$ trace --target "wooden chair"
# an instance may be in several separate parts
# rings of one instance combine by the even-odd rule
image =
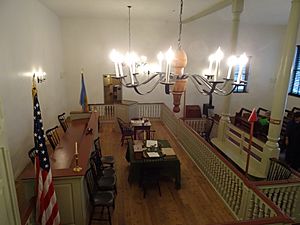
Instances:
[[[64,131],[65,133],[68,127],[68,125],[65,118],[65,113],[61,113],[63,114],[58,115],[58,119],[61,126]]]
[[[52,128],[47,130],[46,133],[47,139],[48,139],[51,146],[54,151],[56,147],[59,144],[60,140],[60,138],[58,134],[58,126],[56,126]]]
[[[210,136],[214,123],[214,119],[212,118],[207,118],[204,126],[204,131],[200,132],[200,136],[201,136],[208,142],[210,142]]]
[[[282,162],[275,158],[270,158],[270,165],[268,173],[267,178],[268,181],[275,180],[282,180],[290,178],[292,172],[289,166],[283,162]]]
[[[103,221],[109,221],[110,225],[112,224],[110,210],[111,206],[114,210],[115,206],[115,201],[113,192],[107,191],[98,191],[92,174],[92,170],[88,168],[85,175],[85,179],[89,196],[89,201],[92,207],[90,216],[89,221],[89,225],[91,224],[92,220]],[[107,208],[108,218],[104,218],[103,215],[103,210],[101,210],[101,217],[99,218],[94,218],[94,214],[95,210],[97,207],[101,207],[102,209]]]
[[[150,185],[156,185],[158,189],[160,197],[161,195],[161,191],[159,182],[160,178],[161,168],[157,165],[157,160],[145,159],[145,160],[142,165],[141,171],[140,184],[143,190],[143,195],[144,199],[146,197],[147,189]],[[149,162],[149,161],[154,161],[150,163]]]
[[[106,156],[103,156],[102,154],[100,142],[100,138],[98,136],[98,138],[94,140],[94,143],[95,151],[97,151],[99,156],[100,157],[103,164],[107,164],[111,166],[112,167],[114,167],[114,161],[115,163],[114,157],[110,155]]]
[[[234,121],[234,125],[240,128],[245,131],[249,131],[250,129],[250,122],[249,124],[248,119],[252,111],[248,109],[244,108],[241,108],[239,112],[236,113]]]
[[[35,161],[36,150],[37,149],[33,148],[32,149],[28,151],[28,155],[34,165]]]
[[[122,134],[121,141],[121,143],[122,147],[124,143],[124,140],[127,140],[128,142],[129,139],[133,140],[134,132],[132,128],[129,124],[124,122],[121,118],[118,117],[117,120]]]
[[[115,172],[114,168],[110,167],[105,167],[102,162],[100,157],[97,151],[93,151],[91,154],[90,159],[92,162],[90,162],[91,164],[91,166],[96,167],[93,169],[96,169],[99,177],[104,176],[104,177],[115,176]]]
[[[111,176],[104,176],[104,174],[99,172],[97,168],[96,162],[94,158],[90,158],[90,166],[96,185],[98,190],[103,191],[113,191],[117,194],[116,178],[117,177],[113,175]]]
[[[147,131],[141,131],[137,132],[137,139],[140,140],[144,140],[145,138],[146,133]],[[155,140],[155,132],[157,131],[153,130],[151,130],[149,131],[150,133],[150,140]]]

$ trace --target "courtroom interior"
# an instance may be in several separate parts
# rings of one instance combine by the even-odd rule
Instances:
[[[0,205],[0,224],[15,225],[55,224],[70,225],[159,225],[207,225],[212,224],[259,225],[274,224],[287,225],[300,223],[300,0],[139,0],[116,1],[102,0],[0,0]]]

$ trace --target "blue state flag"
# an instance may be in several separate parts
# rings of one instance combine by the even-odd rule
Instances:
[[[86,91],[84,80],[83,73],[81,73],[81,89],[80,100],[80,104],[82,108],[82,111],[87,112],[88,110],[88,101]]]

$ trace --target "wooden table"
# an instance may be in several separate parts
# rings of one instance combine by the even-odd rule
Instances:
[[[146,133],[146,139],[150,140],[150,134],[151,122],[149,120],[137,119],[132,119],[131,122],[131,126],[133,127],[134,131],[134,139],[137,139],[137,131],[142,130],[140,131],[145,131]]]
[[[141,173],[141,169],[143,165],[143,163],[146,163],[152,166],[153,165],[158,166],[162,169],[162,174],[171,177],[175,180],[175,185],[176,189],[180,189],[181,185],[181,179],[180,162],[176,155],[170,156],[165,156],[160,158],[152,159],[147,159],[143,158],[142,152],[134,152],[133,147],[133,141],[129,140],[126,154],[126,158],[130,165],[128,180],[130,183],[136,181],[134,182],[138,182],[140,179]],[[166,140],[158,140],[159,146],[162,148],[169,148],[171,147],[168,141]]]
[[[88,210],[88,197],[86,191],[84,179],[84,175],[89,166],[89,161],[90,153],[93,149],[94,140],[98,135],[98,113],[90,113],[89,118],[85,119],[72,120],[70,125],[65,134],[61,137],[61,141],[51,155],[52,150],[48,149],[51,162],[51,168],[61,219],[61,224],[74,224],[83,225],[87,224]],[[35,195],[34,190],[35,177],[34,166],[30,163],[23,171],[19,177],[23,182],[25,190],[25,198],[28,200]],[[83,169],[79,172],[74,172],[75,162],[74,154],[75,150],[75,142],[78,142],[79,161],[79,165]],[[88,128],[92,128],[93,131],[90,135],[87,131]]]

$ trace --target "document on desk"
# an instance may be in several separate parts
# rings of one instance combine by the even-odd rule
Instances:
[[[161,150],[164,155],[168,156],[172,156],[176,155],[173,149],[174,148],[162,148]]]
[[[159,153],[155,152],[147,152],[147,154],[150,158],[155,157],[160,157]]]
[[[146,143],[146,147],[148,147],[148,148],[152,146],[157,147],[158,147],[158,143],[157,140],[147,140]]]
[[[133,148],[134,152],[141,152],[147,149],[145,148],[143,148],[142,145],[133,145]]]
[[[132,127],[133,126],[142,126],[144,124],[144,120],[131,120]]]

